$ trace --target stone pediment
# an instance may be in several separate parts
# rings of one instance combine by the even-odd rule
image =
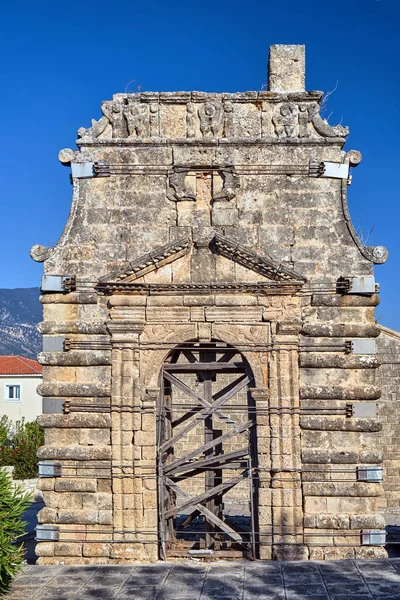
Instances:
[[[97,287],[101,290],[107,292],[118,290],[140,290],[153,289],[157,291],[184,290],[188,292],[192,290],[212,289],[225,290],[261,288],[265,286],[275,289],[279,287],[301,287],[307,280],[301,275],[268,257],[262,256],[240,244],[232,238],[216,233],[206,248],[198,249],[190,238],[182,238],[165,245],[158,247],[133,261],[125,264],[122,268],[105,276],[100,279]],[[240,277],[228,276],[223,282],[220,278],[207,282],[192,281],[190,276],[191,260],[200,251],[214,257],[219,261],[215,268],[232,273],[228,263],[236,265],[240,268]]]
[[[112,283],[130,283],[140,278],[153,271],[155,271],[185,255],[190,251],[192,241],[188,238],[182,238],[167,244],[156,248],[152,251],[143,255],[134,261],[125,264],[124,267],[107,275],[99,280],[99,284]]]

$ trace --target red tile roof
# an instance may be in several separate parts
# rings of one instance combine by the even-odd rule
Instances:
[[[42,366],[35,360],[28,358],[16,355],[17,356],[0,356],[0,375],[37,375],[42,373]]]

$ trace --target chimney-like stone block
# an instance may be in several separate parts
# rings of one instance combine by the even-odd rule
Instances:
[[[305,45],[270,45],[269,62],[269,75],[268,79],[269,85],[269,91],[276,92],[294,92],[305,91]]]

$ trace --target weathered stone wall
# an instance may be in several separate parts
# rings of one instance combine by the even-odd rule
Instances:
[[[381,464],[378,440],[381,425],[378,418],[346,416],[346,404],[362,401],[374,404],[381,394],[376,377],[377,359],[372,355],[357,355],[349,351],[352,338],[376,339],[380,331],[373,318],[378,299],[373,288],[368,293],[348,294],[340,277],[371,277],[374,263],[385,262],[386,249],[361,246],[351,223],[347,206],[348,169],[361,161],[358,151],[343,152],[347,128],[331,126],[318,115],[322,92],[304,92],[304,47],[279,45],[270,51],[270,91],[231,94],[165,93],[118,94],[102,105],[103,117],[89,129],[79,129],[78,151],[61,150],[60,161],[72,168],[73,200],[70,216],[62,236],[54,248],[33,247],[32,257],[45,263],[45,274],[73,276],[72,288],[62,293],[43,293],[45,350],[40,356],[44,379],[40,391],[47,406],[63,406],[64,414],[45,414],[40,421],[46,429],[46,444],[38,453],[42,460],[60,462],[62,475],[41,480],[47,507],[40,514],[41,523],[57,528],[60,540],[39,543],[40,562],[100,562],[151,559],[158,557],[157,442],[157,412],[161,367],[177,343],[221,341],[245,352],[253,377],[251,394],[256,408],[258,488],[256,502],[260,558],[315,559],[383,556],[381,546],[362,547],[360,530],[384,526],[377,509],[383,492],[381,483],[356,481],[356,466]],[[46,344],[57,346],[58,337],[63,338],[63,348],[46,351]]]
[[[380,510],[385,516],[387,524],[397,524],[400,513],[400,453],[399,449],[400,431],[399,405],[400,401],[400,333],[380,325],[381,332],[377,340],[377,354],[381,365],[378,372],[379,385],[381,389],[381,397],[379,401],[379,418],[382,425],[382,431],[379,440],[379,446],[383,456],[384,477],[383,484],[385,494],[380,503]]]

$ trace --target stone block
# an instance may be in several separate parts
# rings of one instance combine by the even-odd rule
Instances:
[[[269,63],[268,86],[270,91],[279,93],[286,92],[296,92],[305,90],[305,45],[274,45],[270,47]]]
[[[83,549],[82,553],[84,557],[109,557],[111,550],[111,544],[103,543],[97,543],[92,542],[92,543],[83,543]]]
[[[156,509],[157,507],[157,494],[155,490],[153,491],[146,491],[146,489],[143,493],[143,506],[146,510],[149,509]]]
[[[35,552],[37,556],[42,557],[49,557],[54,556],[55,550],[54,546],[54,542],[39,542],[35,547]]]
[[[83,544],[79,543],[56,542],[54,545],[54,555],[62,557],[78,557],[82,556],[82,545]]]
[[[135,446],[141,446],[143,447],[147,446],[151,446],[155,447],[155,431],[151,432],[147,431],[135,431],[134,436],[134,440]]]
[[[87,479],[81,478],[77,479],[57,478],[55,481],[54,489],[58,492],[96,492],[97,488],[97,479]]]
[[[97,511],[74,510],[70,510],[60,509],[58,512],[57,523],[76,524],[87,524],[89,525],[98,523],[98,515]]]
[[[98,523],[104,525],[111,525],[113,522],[113,514],[111,510],[99,510],[98,513]]]

